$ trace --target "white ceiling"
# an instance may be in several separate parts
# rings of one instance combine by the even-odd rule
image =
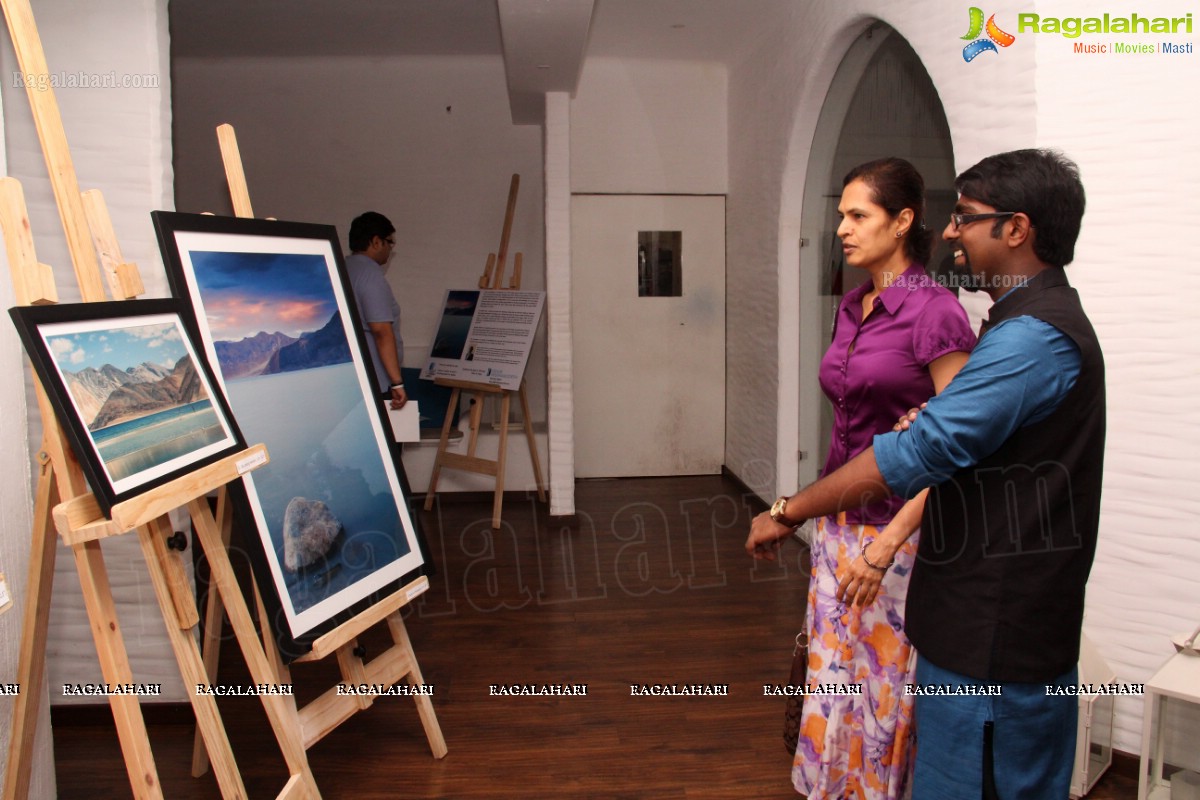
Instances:
[[[541,96],[548,91],[574,91],[585,57],[614,57],[709,61],[733,65],[754,47],[758,39],[780,26],[797,0],[344,0],[335,4],[329,0],[169,0],[173,57],[207,58],[306,56],[503,55],[515,122],[541,122]]]

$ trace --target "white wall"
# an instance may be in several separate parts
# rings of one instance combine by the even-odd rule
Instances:
[[[1101,538],[1089,589],[1085,629],[1120,676],[1141,680],[1153,673],[1172,651],[1169,635],[1192,630],[1200,623],[1200,537],[1196,533],[1200,512],[1195,476],[1200,467],[1200,415],[1193,400],[1200,388],[1200,328],[1190,302],[1200,288],[1200,274],[1177,245],[1200,238],[1200,201],[1192,187],[1200,184],[1200,150],[1195,143],[1200,124],[1200,106],[1181,97],[1181,88],[1200,85],[1200,53],[1133,58],[1073,55],[1070,40],[1057,36],[1037,36],[1038,145],[1060,147],[1079,162],[1089,201],[1071,279],[1079,290],[1106,354],[1108,422]],[[1186,743],[1166,755],[1176,763],[1200,770],[1200,709],[1194,707],[1178,721],[1191,731]],[[1136,751],[1142,707],[1140,698],[1118,702],[1119,747]],[[1064,0],[1043,13],[1066,17],[1094,15],[1096,7],[1077,0]],[[1180,17],[1195,10],[1194,3],[1161,1],[1142,14]],[[1189,36],[1194,51],[1200,46],[1200,37]],[[1180,37],[1148,37],[1146,41]]]
[[[446,289],[475,288],[489,253],[498,251],[511,175],[522,176],[505,273],[511,275],[515,253],[523,252],[522,288],[544,289],[541,132],[537,126],[514,126],[511,121],[502,59],[482,57],[178,59],[173,63],[176,161],[176,198],[179,211],[232,213],[215,133],[221,122],[235,126],[255,215],[336,225],[344,251],[350,221],[365,209],[388,215],[397,229],[398,244],[387,275],[401,305],[406,366],[420,366],[429,350]],[[545,351],[543,326],[526,371],[534,420],[545,420]]]
[[[1197,274],[1173,251],[1195,239],[1200,223],[1200,200],[1190,189],[1200,172],[1200,156],[1193,142],[1200,115],[1197,104],[1179,101],[1178,87],[1196,84],[1198,55],[1103,61],[1070,53],[1068,40],[1055,36],[1020,35],[1013,47],[966,64],[961,55],[966,7],[946,0],[926,0],[899,5],[858,0],[835,4],[797,4],[794,18],[730,75],[729,401],[728,466],[766,498],[796,486],[787,466],[794,461],[797,351],[782,317],[798,308],[798,232],[808,148],[825,93],[842,54],[874,17],[887,22],[909,41],[929,72],[947,113],[958,171],[993,152],[1032,146],[1059,146],[1080,163],[1090,203],[1071,275],[1108,354],[1109,426],[1101,541],[1089,590],[1085,629],[1124,681],[1144,681],[1170,653],[1167,635],[1194,628],[1200,617],[1200,538],[1193,535],[1198,507],[1192,486],[1200,461],[1200,432],[1193,397],[1197,388],[1197,328],[1190,307]],[[1140,747],[1141,701],[1119,701],[1116,747],[1135,753]],[[1067,16],[1088,10],[1081,1],[1048,5],[1041,13]],[[1181,1],[1157,4],[1153,14],[1181,16],[1190,9]],[[1175,753],[1176,761],[1195,760],[1195,754]]]
[[[724,66],[710,63],[590,58],[584,64],[579,86],[571,105],[571,188],[574,193],[639,193],[724,194],[728,187],[727,107],[728,74]]]

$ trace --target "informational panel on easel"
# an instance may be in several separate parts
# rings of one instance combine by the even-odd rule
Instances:
[[[391,434],[369,376],[368,350],[360,328],[335,229],[331,226],[162,212],[152,214],[173,292],[194,310],[194,326],[247,440],[266,444],[272,462],[245,480],[244,507],[236,517],[251,530],[246,540],[282,655],[288,662],[304,653],[314,638],[424,571],[423,543],[409,512],[390,442]]]
[[[420,375],[424,379],[444,378],[486,384],[510,390],[519,389],[545,302],[545,292],[506,289],[494,290],[448,290],[430,354]]]

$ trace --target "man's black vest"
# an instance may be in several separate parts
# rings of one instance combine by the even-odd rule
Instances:
[[[923,517],[918,552],[906,604],[906,631],[921,657],[942,668],[982,680],[1041,683],[1068,672],[1078,660],[1085,586],[1094,556],[1098,527],[1106,417],[1103,357],[1095,333],[1062,269],[1046,270],[993,306],[984,331],[1008,319],[1029,315],[1053,326],[1071,338],[1081,353],[1081,371],[1072,389],[1048,418],[1017,430],[996,452],[931,489]]]

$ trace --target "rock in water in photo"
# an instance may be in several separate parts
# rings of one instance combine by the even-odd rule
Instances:
[[[317,500],[309,500],[303,497],[294,497],[289,503],[285,511],[283,532],[284,544],[284,566],[290,571],[294,572],[312,564],[326,555],[342,530],[342,524],[324,502]]]

